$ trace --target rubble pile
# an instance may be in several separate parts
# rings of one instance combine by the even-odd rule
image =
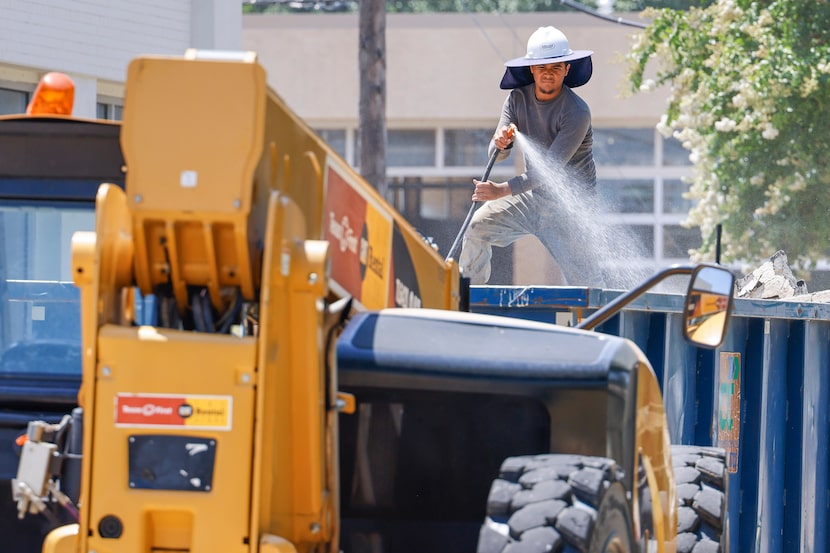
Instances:
[[[736,280],[736,288],[735,297],[740,298],[773,299],[791,299],[795,297],[808,296],[802,299],[809,301],[823,301],[821,300],[810,300],[806,284],[803,280],[797,280],[789,267],[786,254],[783,250],[779,250],[760,266],[750,273]],[[830,291],[827,291],[828,297],[830,299]]]

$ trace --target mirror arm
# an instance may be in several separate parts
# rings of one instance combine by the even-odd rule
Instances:
[[[619,296],[597,311],[577,324],[575,328],[590,330],[601,324],[615,315],[626,305],[639,297],[655,285],[669,277],[677,275],[692,275],[696,266],[685,266],[674,266],[664,269],[637,286]]]

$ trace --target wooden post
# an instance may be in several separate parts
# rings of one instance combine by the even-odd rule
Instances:
[[[359,156],[360,171],[365,179],[385,198],[388,186],[386,176],[386,146],[385,97],[386,93],[385,76],[386,63],[385,54],[385,33],[386,11],[385,0],[360,0],[359,5],[359,61],[360,83],[359,118],[359,135],[360,139]]]

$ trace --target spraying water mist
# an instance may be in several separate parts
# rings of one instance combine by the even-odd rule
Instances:
[[[608,212],[613,212],[613,207],[606,205],[594,194],[588,192],[570,178],[561,166],[550,159],[545,148],[518,131],[515,139],[524,154],[527,166],[533,168],[534,177],[553,199],[555,207],[549,215],[565,220],[567,228],[572,230],[581,245],[588,262],[602,271],[606,288],[628,289],[642,281],[651,272],[638,264],[638,260],[646,257],[643,245],[637,237],[622,225],[612,225],[606,220]],[[568,284],[580,285],[584,283],[577,282]]]

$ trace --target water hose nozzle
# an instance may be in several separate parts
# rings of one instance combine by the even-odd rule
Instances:
[[[509,126],[507,133],[509,138],[513,138],[514,135],[518,130],[515,124],[511,123]]]

